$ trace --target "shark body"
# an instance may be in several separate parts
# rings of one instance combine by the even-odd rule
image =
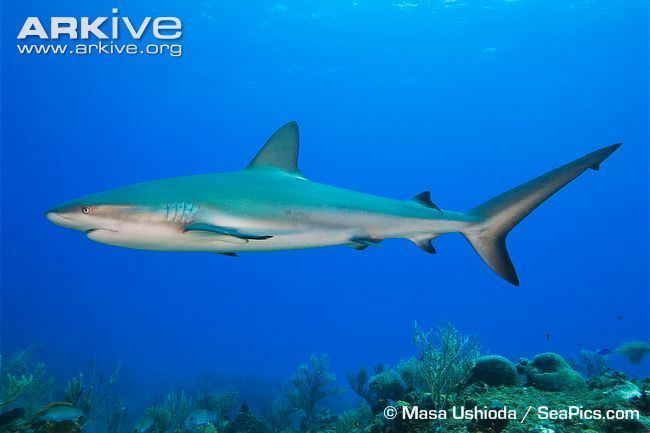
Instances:
[[[165,251],[199,251],[235,255],[240,252],[297,249],[345,245],[361,250],[390,238],[408,238],[426,252],[435,253],[431,240],[442,234],[460,232],[467,238],[478,253],[495,272],[516,286],[519,281],[505,246],[505,237],[512,228],[547,198],[589,168],[596,169],[620,144],[600,149],[496,197],[468,212],[442,210],[432,202],[428,192],[424,192],[409,200],[396,200],[335,187],[310,181],[301,174],[297,165],[299,147],[298,128],[296,122],[289,122],[273,134],[244,171],[179,177],[136,184],[84,197],[53,208],[46,215],[49,220],[58,225],[87,232],[88,238],[102,243],[130,248]]]

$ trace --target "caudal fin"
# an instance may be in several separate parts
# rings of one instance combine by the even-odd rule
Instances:
[[[463,233],[476,251],[492,270],[513,285],[519,285],[519,279],[508,253],[505,240],[508,233],[521,221],[542,203],[552,195],[588,169],[598,170],[601,163],[622,144],[618,143],[593,152],[508,191],[486,202],[471,210],[470,214],[477,218],[478,222],[469,229]]]

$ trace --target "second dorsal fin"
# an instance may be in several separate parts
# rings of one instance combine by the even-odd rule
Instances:
[[[300,174],[298,167],[299,139],[299,134],[297,122],[291,121],[279,128],[267,141],[261,149],[252,160],[247,167],[249,169],[263,167],[279,169],[294,174]]]
[[[427,207],[435,209],[442,212],[440,208],[434,203],[433,203],[431,199],[430,193],[429,191],[425,191],[416,195],[412,200],[418,203]]]

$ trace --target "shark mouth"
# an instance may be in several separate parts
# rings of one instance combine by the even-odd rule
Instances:
[[[100,231],[112,232],[115,233],[119,231],[115,230],[99,228],[92,228],[94,229],[89,229],[85,231],[86,235],[89,235],[95,232]]]
[[[98,242],[104,242],[109,239],[114,238],[118,232],[117,230],[106,229],[98,228],[93,229],[85,230],[86,237],[91,240]]]

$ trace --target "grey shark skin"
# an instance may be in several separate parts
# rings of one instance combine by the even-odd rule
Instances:
[[[170,178],[132,185],[84,197],[58,206],[47,212],[47,219],[58,225],[86,232],[89,239],[102,243],[130,248],[166,251],[200,251],[234,255],[240,252],[297,249],[345,245],[361,250],[376,245],[386,238],[408,238],[426,252],[435,253],[431,240],[442,234],[456,232],[463,234],[486,263],[499,275],[514,285],[520,284],[506,248],[505,239],[510,230],[550,196],[588,169],[598,169],[601,162],[621,145],[615,144],[591,153],[502,194],[467,212],[457,212],[439,209],[431,200],[428,192],[421,193],[410,200],[397,200],[366,194],[309,181],[298,170],[298,127],[296,122],[289,122],[275,132],[244,171]]]

